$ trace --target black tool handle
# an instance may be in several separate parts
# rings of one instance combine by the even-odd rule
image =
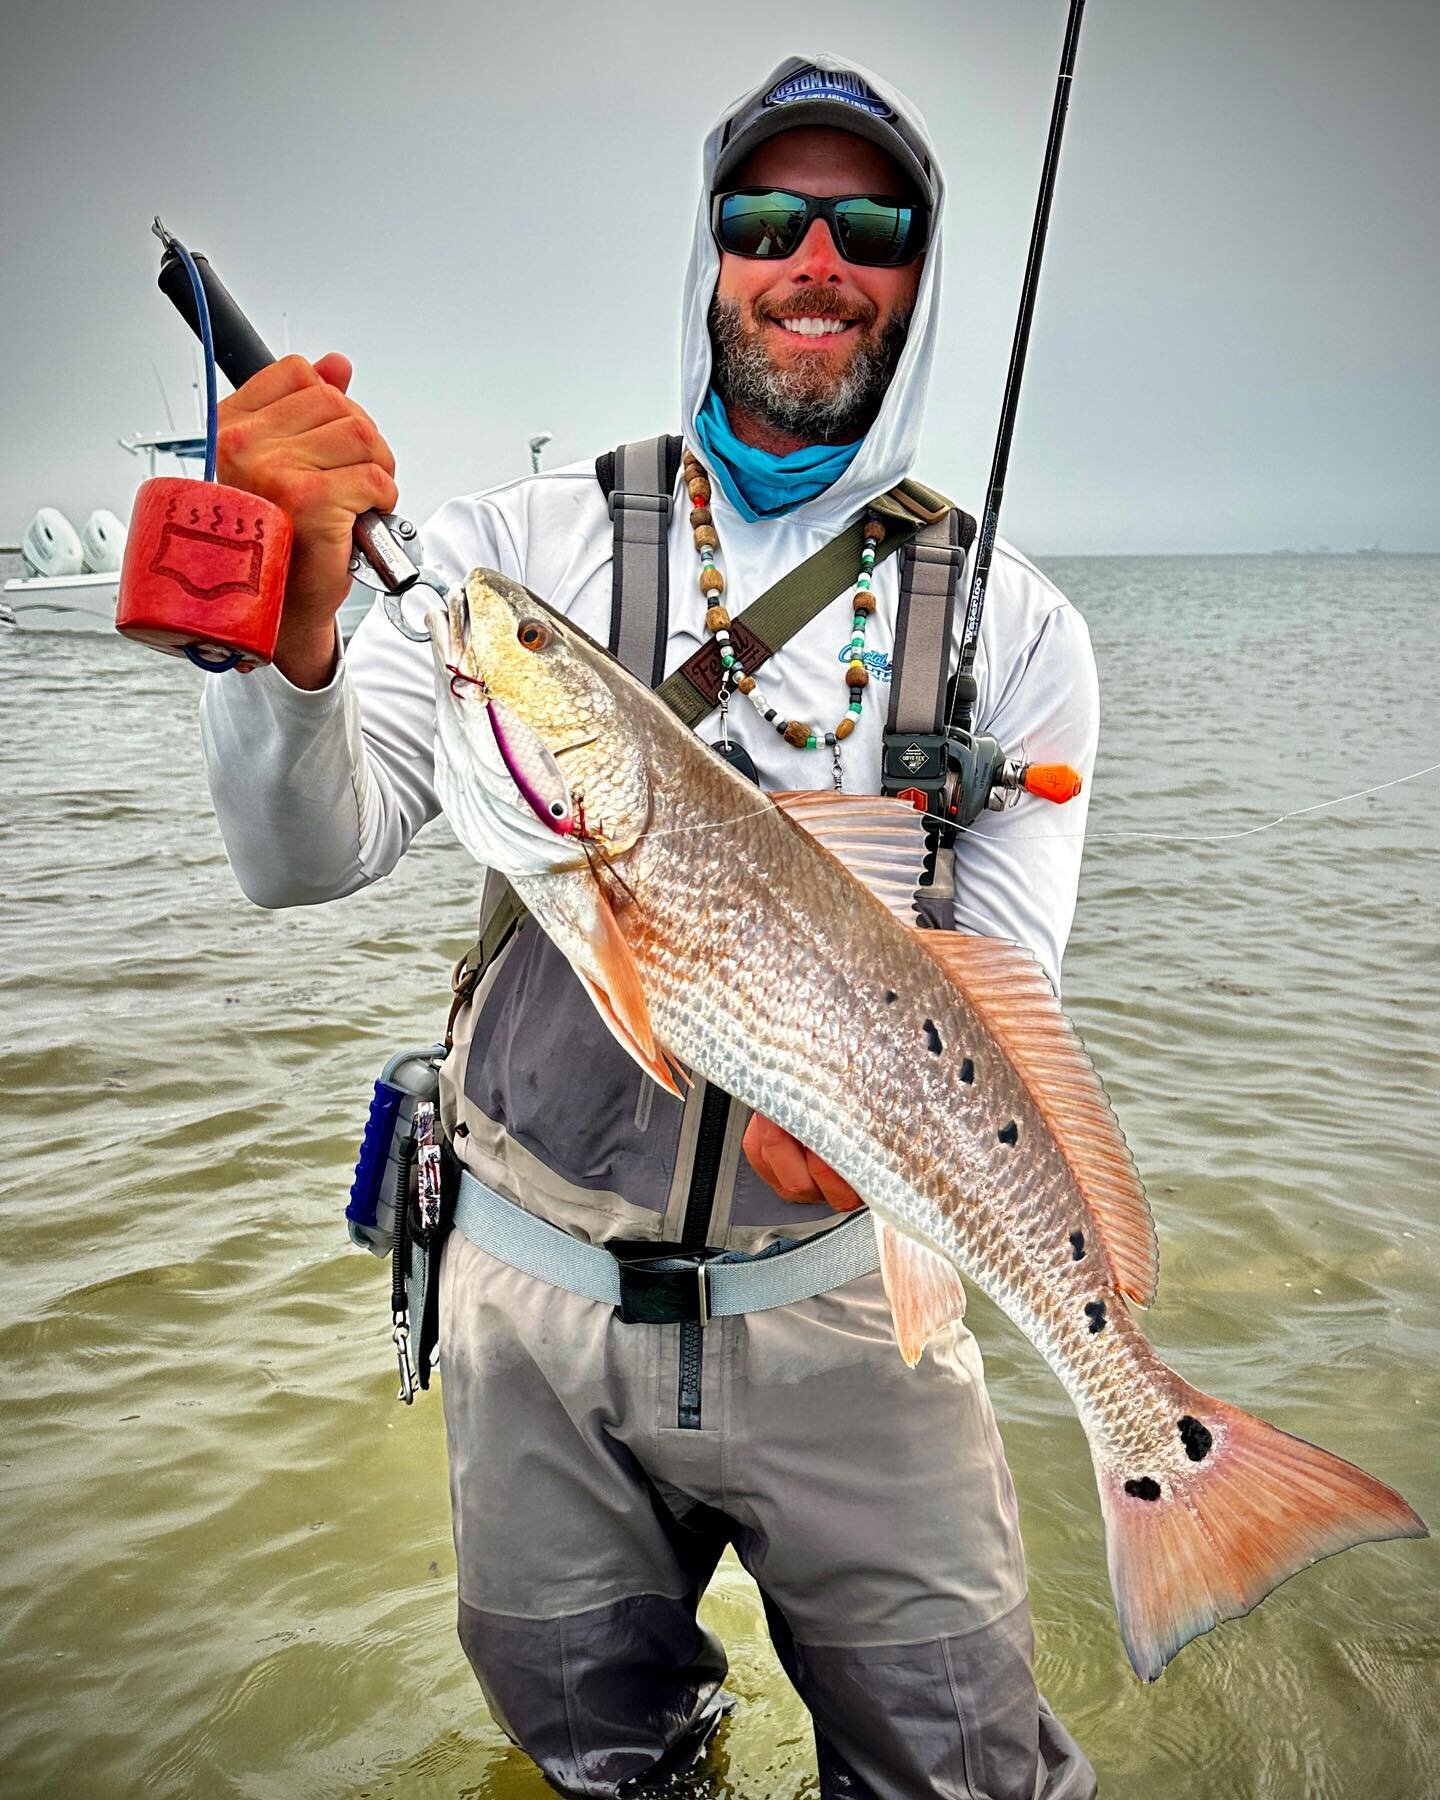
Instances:
[[[206,298],[216,364],[235,389],[276,360],[203,255],[191,252]],[[378,576],[385,590],[392,595],[403,593],[419,579],[420,571],[379,512],[372,509],[356,517],[353,535],[358,550]],[[158,278],[159,288],[175,306],[197,337],[203,336],[189,273],[157,218],[156,231],[167,245]],[[413,528],[406,527],[407,536],[414,538]]]
[[[191,252],[206,295],[217,365],[235,389],[276,360],[203,255]],[[166,249],[157,284],[198,337],[200,326],[193,290],[184,264],[173,249]]]

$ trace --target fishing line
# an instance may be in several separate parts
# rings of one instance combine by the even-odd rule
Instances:
[[[1233,841],[1266,832],[1307,815],[1367,797],[1439,772],[1439,762],[1368,787],[1283,812],[1258,824],[1221,832],[1180,834],[1163,832],[1090,831],[1008,835],[1002,840],[992,840],[994,847],[1003,848],[1019,843],[1082,839],[1091,841],[1116,839],[1134,842],[1179,843],[1207,843]],[[650,829],[639,834],[644,837],[722,830],[775,809],[773,802],[718,820]],[[954,826],[956,832],[989,839],[991,834],[982,828]],[[933,813],[917,814],[921,818],[939,820],[941,816]]]
[[[213,483],[216,478],[218,431],[218,413],[215,351],[208,300],[196,265],[189,251],[177,240],[172,239],[171,243],[183,266],[190,282],[196,308],[206,381],[206,428],[204,480]]]
[[[206,411],[204,481],[211,484],[216,481],[218,436],[217,364],[209,302],[197,265],[188,249],[176,239],[169,238],[167,247],[172,248],[183,266],[191,287],[197,315],[197,325],[202,347],[206,389]],[[225,673],[238,666],[243,659],[242,651],[232,649],[213,654],[194,643],[182,645],[181,653],[192,665],[210,674]]]

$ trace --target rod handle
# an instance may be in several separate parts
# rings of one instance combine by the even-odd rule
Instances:
[[[216,363],[233,387],[238,389],[255,374],[276,360],[203,255],[191,252],[208,302]],[[182,261],[173,249],[165,250],[157,284],[199,338],[200,326],[192,288]]]

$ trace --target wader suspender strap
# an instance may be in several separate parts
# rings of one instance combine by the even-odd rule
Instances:
[[[933,817],[927,832],[927,851],[917,899],[923,921],[932,928],[946,928],[953,923],[954,870],[951,850],[940,847],[937,820],[945,811],[946,741],[949,699],[947,677],[957,595],[977,528],[975,519],[957,508],[941,519],[927,525],[907,547],[903,561],[895,630],[890,703],[882,746],[881,791],[888,796],[904,796]]]
[[[661,686],[668,635],[669,588],[668,531],[680,461],[680,439],[660,437],[618,447],[611,457],[597,461],[597,478],[606,486],[600,462],[610,461],[611,485],[606,490],[614,534],[611,617],[608,648],[626,668],[653,689]]]
[[[948,707],[947,683],[957,595],[978,526],[970,515],[956,508],[922,528],[904,552],[896,622],[889,709],[882,753],[882,792],[888,795],[923,795],[926,811],[940,812],[946,773],[944,744]]]

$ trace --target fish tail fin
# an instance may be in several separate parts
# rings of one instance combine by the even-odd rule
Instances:
[[[1112,1454],[1096,1462],[1111,1577],[1123,1640],[1136,1674],[1151,1682],[1183,1645],[1223,1620],[1244,1615],[1285,1579],[1318,1560],[1363,1542],[1428,1535],[1426,1526],[1400,1495],[1356,1466],[1192,1387],[1160,1364],[1177,1432],[1155,1455],[1153,1470],[1128,1466],[1137,1456],[1128,1445],[1124,1462]]]

